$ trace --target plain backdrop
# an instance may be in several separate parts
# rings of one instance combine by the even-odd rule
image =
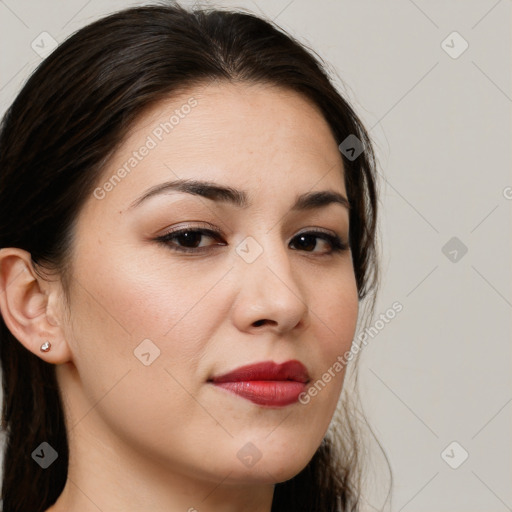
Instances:
[[[361,354],[360,383],[366,415],[389,460],[393,474],[391,510],[398,512],[499,512],[512,509],[512,367],[511,346],[512,279],[511,222],[512,194],[511,158],[511,0],[450,1],[402,0],[320,0],[243,0],[207,2],[220,7],[241,7],[273,20],[318,53],[329,65],[340,87],[368,127],[378,152],[381,193],[382,282],[375,316],[385,312],[398,300],[404,308],[373,337]],[[79,28],[105,14],[140,2],[113,0],[1,0],[0,5],[0,107],[3,113],[42,58],[34,49],[46,32],[59,43]],[[380,510],[383,501],[377,496],[364,505],[370,510]]]

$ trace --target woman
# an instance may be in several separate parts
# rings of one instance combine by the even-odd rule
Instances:
[[[352,109],[333,87],[318,60],[292,38],[265,21],[249,14],[200,10],[193,12],[174,5],[131,8],[97,21],[72,35],[39,66],[5,115],[0,136],[0,270],[1,350],[4,395],[3,426],[8,436],[4,461],[3,502],[5,512],[147,511],[357,511],[361,505],[357,431],[348,402],[339,400],[362,300],[372,301],[377,284],[375,163],[369,136]],[[339,401],[345,416],[340,424],[331,423]]]

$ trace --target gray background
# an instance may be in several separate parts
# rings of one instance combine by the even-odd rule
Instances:
[[[319,53],[334,68],[345,84],[343,90],[367,125],[377,147],[381,180],[382,287],[376,310],[377,316],[399,300],[404,309],[382,329],[361,352],[360,382],[365,413],[390,462],[393,473],[392,510],[408,512],[436,511],[499,512],[512,509],[512,458],[511,313],[512,309],[511,238],[512,177],[511,172],[511,0],[452,1],[400,0],[387,1],[302,0],[211,1],[216,6],[243,7],[271,18]],[[40,34],[47,31],[57,42],[105,13],[142,2],[86,0],[55,1],[0,0],[0,43],[3,49],[0,66],[0,108],[4,111],[41,58],[31,45],[46,46]],[[381,509],[384,495],[377,493],[366,504],[367,510]],[[459,464],[463,448],[470,456],[456,470],[449,466]],[[456,30],[469,45],[462,54],[463,40],[449,35]],[[373,465],[378,469],[384,462],[376,454]],[[442,249],[455,236],[455,245]]]

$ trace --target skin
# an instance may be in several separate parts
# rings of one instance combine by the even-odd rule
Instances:
[[[71,275],[68,305],[61,280],[36,273],[27,252],[13,248],[0,250],[1,310],[10,331],[34,354],[55,365],[63,397],[70,444],[69,480],[51,512],[125,511],[189,512],[237,511],[270,512],[275,483],[290,479],[307,465],[327,431],[343,386],[344,371],[338,373],[306,406],[298,402],[284,407],[262,407],[206,382],[209,378],[250,363],[296,359],[306,365],[313,383],[351,346],[358,313],[357,291],[350,249],[332,253],[330,243],[312,235],[302,250],[297,234],[321,229],[348,241],[349,210],[338,203],[299,212],[289,211],[298,194],[329,189],[346,196],[341,155],[327,123],[317,108],[299,93],[266,85],[218,83],[192,88],[149,109],[133,126],[98,182],[100,187],[145,143],[152,130],[193,97],[198,103],[102,200],[91,195],[79,214],[71,258]],[[152,186],[180,178],[206,180],[246,191],[251,203],[247,208],[175,191],[155,196],[130,209],[130,205]],[[213,228],[221,232],[219,240],[204,235],[197,243],[209,250],[195,255],[171,250],[181,241],[159,242],[154,239],[174,228]],[[160,355],[146,367],[133,352],[147,338],[160,350]],[[235,249],[249,235],[263,251],[251,264],[245,261]],[[262,456],[251,468],[242,463],[236,454],[250,441]],[[53,344],[48,354],[38,349],[46,338]]]

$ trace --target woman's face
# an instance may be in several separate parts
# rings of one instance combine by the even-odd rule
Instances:
[[[301,470],[313,456],[327,430],[341,391],[345,371],[331,372],[331,378],[307,404],[297,396],[310,387],[351,347],[359,305],[350,249],[336,250],[335,238],[346,244],[349,234],[349,212],[342,200],[299,197],[324,191],[346,197],[341,154],[324,118],[305,98],[291,91],[268,86],[220,84],[194,88],[179,96],[157,104],[140,118],[108,165],[78,218],[72,257],[72,277],[70,287],[70,316],[63,327],[73,360],[57,367],[69,419],[71,448],[84,460],[100,446],[114,466],[121,460],[163,468],[178,475],[216,481],[226,476],[225,483],[286,481]],[[295,362],[281,368],[282,372],[273,375],[271,365],[263,366],[264,376],[253,371],[212,383],[215,378],[250,364],[295,361],[305,366],[306,376]],[[198,187],[185,191],[169,184],[179,180],[188,184],[201,181],[220,188]],[[182,235],[167,235],[179,229]]]

